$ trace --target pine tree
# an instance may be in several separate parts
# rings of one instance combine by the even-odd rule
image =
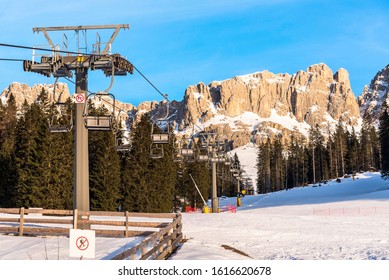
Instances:
[[[310,148],[311,178],[311,182],[315,183],[324,179],[326,174],[325,165],[325,157],[324,138],[321,132],[318,123],[316,126],[311,129],[309,134]]]
[[[11,207],[12,203],[13,191],[15,186],[16,180],[15,175],[16,171],[15,158],[15,142],[16,124],[17,120],[16,117],[17,111],[15,97],[11,94],[7,101],[5,106],[0,102],[0,149],[0,207]]]
[[[372,167],[375,169],[381,169],[382,165],[381,164],[381,142],[380,138],[379,131],[376,130],[374,126],[372,126],[369,132],[369,138],[371,143],[372,157]]]
[[[56,189],[60,199],[54,207],[61,209],[73,209],[73,195],[74,173],[74,147],[73,143],[74,137],[74,130],[64,133],[51,133],[51,174],[51,185]],[[69,97],[66,103],[61,114],[67,120],[60,120],[66,123],[71,119],[68,116],[73,113],[72,107],[74,106]]]
[[[359,149],[360,151],[358,138],[357,136],[354,128],[352,128],[352,132],[351,133],[347,132],[346,135],[347,147],[348,147],[346,155],[346,170],[348,174],[355,173],[359,171],[360,171],[360,160]]]
[[[16,130],[16,143],[15,156],[17,181],[15,187],[14,205],[18,207],[42,207],[42,204],[45,199],[45,194],[42,189],[41,185],[42,181],[40,172],[41,170],[39,161],[41,156],[41,154],[39,142],[40,142],[39,128],[37,121],[40,117],[41,112],[39,106],[35,104],[29,106],[25,100],[22,106],[22,115],[18,120]]]
[[[342,121],[340,120],[336,128],[336,129],[334,137],[334,150],[336,169],[336,175],[337,179],[340,176],[344,176],[346,171],[345,161],[345,157],[347,153],[347,146],[345,129],[344,129]]]
[[[115,148],[115,134],[111,131],[89,131],[89,163],[90,203],[91,210],[106,211],[114,211],[118,208],[120,196],[120,159]],[[96,109],[90,104],[89,112],[90,112],[96,115],[106,115],[107,110],[104,107]]]
[[[259,144],[258,148],[257,157],[257,189],[258,193],[267,193],[271,191],[271,152],[270,139],[267,139]]]
[[[36,102],[30,105],[25,102],[22,107],[22,115],[18,120],[16,128],[16,148],[15,152],[16,172],[17,177],[15,187],[14,205],[21,207],[35,207],[68,209],[72,208],[71,200],[72,178],[72,137],[68,135],[61,135],[50,133],[48,129],[49,125],[50,107],[47,91],[42,90]]]
[[[381,112],[379,120],[379,129],[381,148],[381,159],[382,165],[381,174],[382,178],[387,179],[385,180],[389,179],[389,109],[386,100],[382,106]]]
[[[285,176],[284,174],[285,170],[285,166],[284,164],[285,160],[284,155],[283,157],[284,151],[283,146],[281,141],[281,137],[276,137],[272,143],[271,148],[271,159],[270,163],[271,169],[271,174],[272,190],[275,191],[283,190],[285,187]]]
[[[149,191],[148,201],[148,205],[147,212],[171,212],[173,208],[174,193],[176,176],[176,166],[173,161],[173,144],[174,140],[171,135],[169,144],[163,144],[163,157],[156,159],[150,158],[149,161],[147,183]]]
[[[304,142],[303,141],[303,137],[297,138],[292,134],[288,152],[288,166],[287,171],[288,175],[288,183],[286,187],[291,188],[304,185],[306,178],[306,173],[307,169],[305,166],[306,162]]]
[[[176,178],[175,165],[173,161],[173,141],[168,144],[163,144],[163,157],[156,159],[150,157],[152,144],[151,137],[151,125],[148,114],[144,114],[136,127],[131,131],[132,145],[132,149],[124,155],[121,162],[122,178],[121,188],[123,196],[122,203],[124,210],[139,212],[168,212],[173,209],[174,191],[176,183]],[[154,131],[157,132],[158,128],[154,127]]]

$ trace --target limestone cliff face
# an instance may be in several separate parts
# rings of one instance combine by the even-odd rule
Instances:
[[[0,94],[0,97],[7,99],[11,93],[14,95],[16,102],[17,106],[20,106],[26,100],[28,104],[30,104],[36,101],[38,96],[44,88],[48,92],[48,96],[51,101],[54,101],[54,95],[53,97],[54,89],[53,85],[39,84],[33,85],[31,88],[29,85],[20,83],[14,82]],[[69,91],[67,84],[63,83],[57,83],[55,90],[55,101],[58,102],[58,101],[63,102],[70,96]]]
[[[389,103],[389,65],[388,65],[378,72],[372,80],[369,87],[365,86],[364,90],[358,98],[358,103],[360,107],[360,112],[362,117],[372,122],[377,124],[380,115],[381,107],[385,100]]]
[[[65,102],[70,96],[68,85],[65,83],[57,83],[54,91],[54,84],[37,84],[30,86],[26,84],[14,82],[0,94],[0,99],[5,100],[12,94],[15,96],[16,103],[19,108],[23,103],[26,100],[28,104],[35,102],[43,89],[48,92],[48,97],[51,102]],[[137,108],[130,104],[121,102],[116,100],[115,104],[116,110],[115,115],[119,114],[122,121],[124,122],[127,118],[127,113],[132,111]],[[111,110],[113,106],[113,101],[108,97],[102,99],[106,100],[101,104]],[[144,108],[149,110],[152,108]]]
[[[234,147],[240,146],[250,142],[259,142],[264,137],[283,136],[286,142],[291,134],[301,134],[307,136],[309,128],[313,125],[318,124],[326,131],[332,128],[337,121],[342,120],[346,125],[355,126],[360,119],[359,106],[350,85],[348,72],[344,69],[339,69],[335,74],[326,64],[316,64],[294,74],[276,74],[266,71],[240,76],[222,81],[214,81],[207,85],[201,82],[196,85],[189,86],[186,90],[182,101],[172,101],[169,106],[164,102],[143,102],[137,107],[117,101],[116,106],[121,108],[126,114],[119,115],[129,128],[132,122],[139,120],[141,115],[149,112],[153,122],[169,117],[165,120],[174,126],[177,132],[189,135],[200,130],[210,128],[217,130],[232,142]],[[42,88],[47,89],[52,99],[53,85],[36,85],[32,87],[22,84],[14,83],[0,94],[5,99],[12,91],[19,105],[25,100],[30,103],[35,101]],[[381,74],[377,74],[377,78],[359,99],[360,105],[366,107],[366,112],[374,111],[372,98],[385,92],[387,97],[389,77],[389,71],[388,66]],[[58,84],[56,90],[56,96],[60,96],[62,102],[70,95],[66,84]]]
[[[307,71],[299,71],[295,74],[274,74],[267,71],[241,76],[218,82],[212,82],[208,86],[203,83],[187,87],[183,101],[184,113],[179,121],[179,128],[184,129],[194,124],[202,124],[207,127],[209,122],[220,120],[220,116],[235,119],[247,112],[252,112],[258,116],[256,129],[271,135],[278,130],[284,134],[290,134],[294,129],[273,121],[275,114],[279,117],[288,117],[299,125],[313,125],[317,123],[325,129],[329,121],[342,121],[349,125],[357,125],[359,118],[359,107],[354,94],[351,89],[348,72],[344,69],[340,69],[334,74],[326,64],[317,64],[308,67]],[[240,130],[244,141],[248,141],[255,130],[250,124],[247,128],[247,119],[241,118],[240,125],[236,122],[236,131]],[[267,132],[263,126],[269,128]]]

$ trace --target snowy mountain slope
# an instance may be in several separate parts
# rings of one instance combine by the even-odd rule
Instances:
[[[255,188],[257,177],[257,170],[256,166],[257,162],[257,147],[253,144],[249,144],[245,145],[228,152],[229,157],[233,157],[235,153],[237,154],[242,168],[246,173],[249,178],[251,178]]]
[[[238,209],[237,213],[225,213],[208,215],[204,214],[184,214],[183,219],[187,241],[172,259],[213,259],[217,260],[228,259],[305,259],[320,260],[377,259],[384,260],[389,259],[389,239],[387,235],[389,228],[387,221],[389,217],[389,182],[383,181],[378,173],[357,174],[357,180],[347,179],[340,183],[330,182],[326,185],[314,187],[297,188],[267,195],[247,196],[243,198],[243,206]],[[235,199],[222,200],[222,204],[234,203]],[[236,252],[224,249],[222,245],[236,248]]]

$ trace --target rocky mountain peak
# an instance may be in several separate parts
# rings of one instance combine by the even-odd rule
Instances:
[[[18,107],[26,100],[28,104],[30,104],[36,101],[38,96],[44,88],[48,92],[48,96],[50,101],[54,102],[54,86],[51,84],[37,84],[30,86],[26,84],[14,82],[0,94],[0,97],[7,99],[11,93],[15,96],[16,103]],[[66,83],[57,83],[55,90],[55,101],[65,102],[70,96],[68,87]]]
[[[289,135],[295,132],[306,135],[310,126],[317,123],[323,127],[334,127],[336,122],[340,120],[349,125],[356,125],[359,120],[359,108],[351,88],[348,71],[342,68],[335,73],[324,63],[310,65],[305,72],[301,70],[292,75],[286,73],[276,74],[266,71],[234,77],[223,81],[215,81],[206,86],[203,82],[188,87],[183,101],[184,113],[178,121],[180,131],[195,125],[205,127],[219,125],[225,130],[230,130],[236,134],[241,134],[241,143],[250,141],[250,138],[257,138],[261,135],[270,135],[277,134]]]
[[[362,93],[358,98],[358,103],[360,107],[360,111],[361,115],[364,119],[368,119],[372,122],[377,124],[381,108],[381,107],[385,100],[389,103],[389,98],[388,94],[389,90],[389,65],[388,65],[378,72],[372,80],[369,87],[366,85]]]

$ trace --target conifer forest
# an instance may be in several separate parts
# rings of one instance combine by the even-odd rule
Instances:
[[[176,140],[172,139],[163,149],[163,157],[156,159],[150,156],[152,122],[148,114],[144,114],[130,131],[131,149],[117,149],[118,141],[124,138],[119,129],[111,131],[93,131],[89,133],[89,146],[90,200],[91,210],[146,212],[169,212],[181,209],[186,205],[201,207],[203,202],[191,179],[191,174],[205,200],[210,198],[212,179],[209,164],[197,161],[175,162],[174,157]],[[26,101],[21,107],[17,109],[14,97],[10,96],[5,104],[0,103],[0,207],[39,207],[51,209],[73,209],[73,173],[74,155],[73,146],[74,136],[72,131],[65,133],[53,133],[49,131],[50,119],[55,117],[46,92],[42,90],[37,101],[29,105]],[[265,139],[258,145],[256,158],[257,174],[256,193],[267,193],[310,184],[325,184],[327,180],[352,176],[357,172],[371,170],[381,170],[382,176],[389,179],[389,120],[388,107],[384,103],[379,123],[379,129],[367,121],[363,123],[360,131],[350,130],[340,121],[335,130],[324,135],[318,125],[311,128],[308,138],[293,135],[286,142],[282,135],[273,139]],[[218,196],[237,196],[236,180],[231,176],[229,165],[218,164]],[[69,99],[63,108],[67,113],[60,116],[72,114],[72,104]],[[89,110],[106,110],[89,104]],[[239,165],[239,159],[236,154],[232,159],[235,164]]]

